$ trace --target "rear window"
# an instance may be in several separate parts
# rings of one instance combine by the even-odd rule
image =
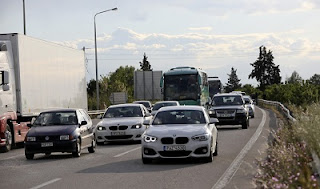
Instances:
[[[153,110],[157,110],[161,108],[161,107],[170,106],[176,106],[177,104],[172,102],[170,103],[159,103],[154,105]]]

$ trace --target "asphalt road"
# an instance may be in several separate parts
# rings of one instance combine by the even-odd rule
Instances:
[[[83,150],[80,158],[73,158],[71,154],[54,153],[50,156],[46,156],[41,154],[36,154],[34,160],[26,160],[23,148],[14,149],[7,153],[0,153],[0,188],[21,189],[36,189],[40,188],[53,189],[59,188],[59,189],[106,188],[147,188],[194,188],[198,189],[223,188],[255,188],[253,178],[257,169],[256,160],[265,157],[265,152],[270,135],[270,131],[276,127],[276,119],[274,114],[268,111],[257,108],[255,118],[250,119],[250,127],[246,130],[224,126],[218,128],[219,133],[218,140],[219,144],[218,155],[214,159],[212,163],[195,162],[190,160],[165,160],[154,162],[153,164],[143,165],[141,159],[141,149],[140,144],[122,143],[115,143],[98,146],[95,153],[91,154]]]

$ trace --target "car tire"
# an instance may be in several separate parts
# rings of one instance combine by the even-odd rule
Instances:
[[[143,164],[151,164],[152,163],[152,159],[148,158],[144,158],[142,155],[142,160]]]
[[[25,152],[25,156],[27,160],[32,160],[34,158],[34,154],[30,153],[32,154],[26,153]]]
[[[213,154],[213,156],[217,156],[218,154],[218,142],[216,142],[215,151]]]
[[[92,141],[92,143],[90,147],[88,149],[89,154],[90,153],[94,153],[95,151],[96,146],[96,142],[95,137]]]
[[[104,145],[104,142],[100,142],[96,141],[96,144],[99,145]]]
[[[247,119],[245,123],[242,124],[242,129],[247,129],[249,125],[249,120]]]
[[[80,139],[77,139],[76,146],[76,151],[74,152],[72,152],[73,157],[80,157],[81,153],[81,143]]]
[[[46,152],[45,154],[46,156],[50,156],[51,154],[51,152]]]
[[[207,157],[205,158],[205,162],[210,163],[213,161],[213,155],[212,148],[212,144],[211,144],[209,153],[209,157]]]
[[[12,146],[13,139],[11,129],[9,125],[7,123],[5,133],[6,145],[0,148],[0,152],[7,152],[11,150]]]

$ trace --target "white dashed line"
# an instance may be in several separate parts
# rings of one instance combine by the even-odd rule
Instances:
[[[137,148],[132,149],[128,151],[121,153],[113,157],[119,157],[131,152],[135,151],[136,150],[141,149],[141,147],[137,147]]]
[[[52,180],[39,185],[31,188],[29,189],[38,189],[53,183],[58,181],[62,179],[61,178],[57,178]]]

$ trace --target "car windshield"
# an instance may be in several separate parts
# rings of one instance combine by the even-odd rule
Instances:
[[[215,96],[213,99],[212,105],[215,106],[220,106],[237,105],[243,105],[243,102],[241,96]]]
[[[161,107],[170,106],[176,106],[177,104],[178,103],[171,102],[168,102],[164,103],[158,103],[154,105],[153,110],[157,110],[161,108]]]
[[[176,124],[202,124],[206,123],[203,112],[202,111],[194,110],[172,110],[170,111],[164,111],[158,112],[158,113],[154,119],[152,125],[162,125],[167,124],[165,125]]]
[[[108,108],[104,116],[104,118],[111,118],[128,117],[142,117],[143,115],[140,107],[130,106],[126,107],[118,107]]]
[[[41,113],[36,119],[33,124],[35,126],[46,126],[65,125],[74,125],[78,124],[77,116],[75,111],[70,111],[66,112],[49,112]]]

